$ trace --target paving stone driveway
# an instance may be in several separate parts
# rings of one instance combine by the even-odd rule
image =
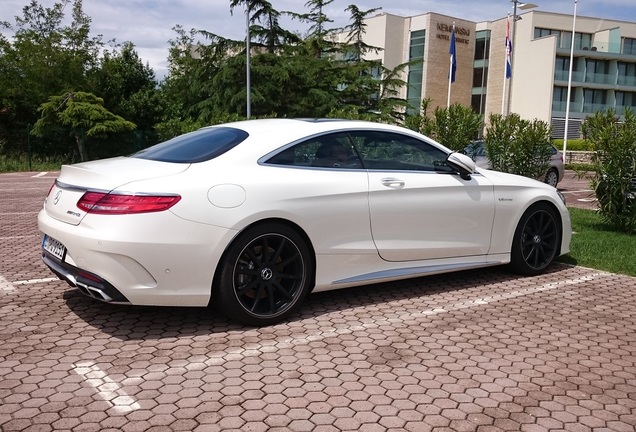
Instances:
[[[260,329],[237,326],[203,308],[151,308],[112,306],[86,298],[59,281],[40,263],[36,216],[54,176],[33,177],[36,173],[0,174],[0,431],[215,431],[219,430],[262,431],[635,431],[636,422],[636,279],[583,268],[555,265],[542,277],[517,278],[501,269],[488,269],[312,295],[300,313],[287,323]]]

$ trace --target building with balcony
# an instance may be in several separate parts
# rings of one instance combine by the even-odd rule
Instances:
[[[505,46],[508,18],[485,22],[475,22],[432,12],[408,18],[384,13],[366,20],[365,43],[382,49],[367,54],[367,59],[380,61],[388,69],[412,60],[422,60],[408,69],[403,78],[408,84],[401,95],[411,103],[413,112],[419,110],[422,99],[431,99],[429,107],[446,106],[448,95],[449,51],[451,30],[455,24],[457,68],[456,81],[451,85],[450,102],[472,106],[475,111],[487,116],[492,113],[517,113],[523,118],[544,120],[552,126],[554,137],[563,137],[566,112],[572,35],[572,15],[535,11],[529,11],[518,16],[516,23],[509,22],[513,31],[512,77],[505,77],[506,51]],[[585,117],[612,107],[621,116],[628,108],[636,111],[636,22],[577,16],[572,73],[570,104],[569,137],[580,136],[580,123]],[[342,42],[347,34],[338,36]]]

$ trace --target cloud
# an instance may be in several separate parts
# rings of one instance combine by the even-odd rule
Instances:
[[[230,13],[230,0],[83,0],[84,12],[92,19],[91,28],[93,35],[102,34],[104,41],[115,39],[119,42],[133,41],[141,58],[154,68],[159,79],[167,73],[168,41],[176,36],[172,28],[180,24],[185,30],[200,29],[233,39],[245,39],[245,17],[241,7]],[[456,0],[452,2],[441,2],[437,0],[394,0],[390,2],[383,0],[336,0],[326,8],[327,15],[334,20],[333,26],[340,27],[349,24],[349,13],[344,11],[349,4],[354,3],[363,11],[382,6],[381,12],[404,16],[410,16],[430,12],[434,12],[477,22],[500,19],[513,10],[511,2],[499,0]],[[592,2],[579,2],[577,11],[579,15],[621,20],[636,16],[636,7],[634,0],[599,0]],[[569,14],[573,13],[574,1],[535,0],[539,7],[535,10]],[[14,22],[13,16],[22,14],[22,9],[31,0],[1,0],[2,4],[2,21]],[[306,12],[305,0],[270,0],[274,7],[280,11]],[[282,24],[302,33],[307,30],[305,24],[287,19]],[[56,0],[38,0],[44,7],[52,7]],[[70,19],[70,5],[65,12]]]

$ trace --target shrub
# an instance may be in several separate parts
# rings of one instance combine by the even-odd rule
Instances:
[[[550,137],[551,131],[547,123],[536,119],[532,121],[521,119],[518,114],[511,114],[505,117],[496,114],[490,116],[485,138],[485,148],[492,169],[504,172],[516,174],[537,179],[543,176],[548,168],[551,155]]]
[[[405,120],[405,126],[411,129],[435,139],[442,144],[452,150],[459,151],[463,150],[468,144],[478,136],[483,123],[481,115],[477,114],[469,107],[465,107],[458,103],[452,105],[448,108],[437,107],[432,116],[428,116],[428,107],[431,99],[426,99],[422,101],[421,113],[419,115],[407,116]]]
[[[636,230],[636,198],[634,194],[632,181],[636,175],[636,116],[630,109],[625,112],[625,120],[620,122],[613,109],[602,112],[598,112],[584,121],[582,128],[584,136],[592,143],[596,156],[593,165],[592,187],[595,191],[599,204],[600,214],[605,221],[623,232],[632,233]]]
[[[588,140],[582,139],[568,139],[567,144],[567,151],[593,151],[592,144]],[[563,139],[554,139],[552,142],[553,145],[559,149],[563,149]]]
[[[452,150],[459,151],[463,150],[469,143],[477,137],[482,126],[482,117],[476,113],[469,107],[465,107],[457,103],[447,108],[437,108],[434,113],[435,117],[435,121],[436,139],[442,144]]]

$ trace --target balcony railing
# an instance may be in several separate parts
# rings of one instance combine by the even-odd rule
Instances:
[[[569,78],[569,71],[556,70],[555,75],[555,80],[558,81],[563,81],[567,82]],[[583,72],[573,71],[572,76],[572,81],[575,82],[584,82],[584,74]]]
[[[605,85],[609,85],[613,86],[616,85],[630,87],[636,87],[636,77],[632,76],[617,76],[614,74],[601,74],[578,72],[574,71],[572,75],[572,82],[577,83],[581,83]],[[557,70],[554,75],[555,81],[568,82],[568,71]]]
[[[585,82],[588,83],[606,85],[612,85],[616,84],[616,76],[614,73],[613,75],[596,73],[587,73],[585,76]]]
[[[617,107],[605,104],[599,104],[583,103],[580,101],[574,101],[570,103],[570,112],[574,113],[591,114],[601,111],[605,111],[609,109],[615,109],[617,115],[624,115],[627,108],[631,108],[636,113],[636,107],[616,106]],[[566,112],[566,101],[553,101],[552,106],[552,111],[562,113]]]
[[[618,76],[617,83],[622,86],[631,86],[636,87],[636,77],[630,76]]]

